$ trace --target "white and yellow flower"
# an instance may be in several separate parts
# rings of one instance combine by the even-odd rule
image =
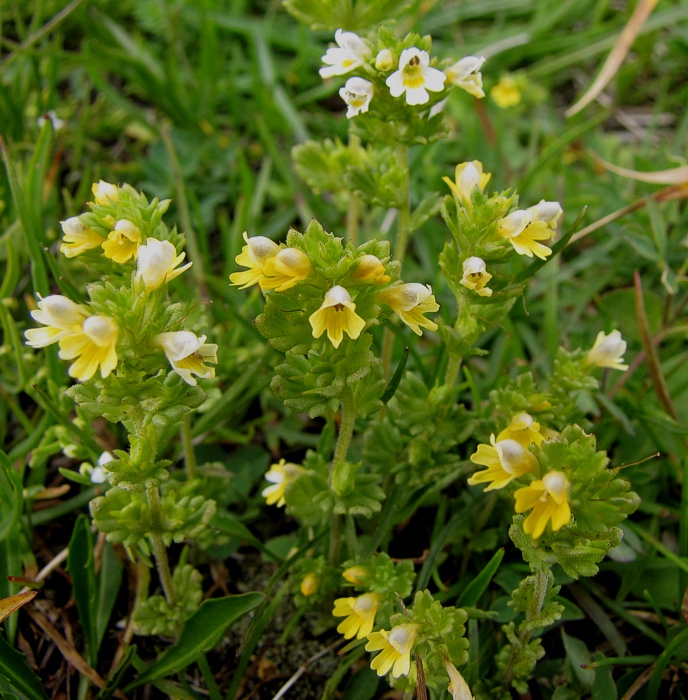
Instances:
[[[550,471],[540,480],[533,481],[529,486],[519,489],[515,493],[515,513],[522,513],[528,510],[532,510],[523,523],[523,530],[535,539],[539,538],[545,530],[547,523],[551,521],[552,530],[556,532],[569,523],[572,515],[568,499],[569,483],[565,473],[557,471]]]
[[[116,346],[119,329],[115,321],[108,317],[95,315],[87,317],[83,322],[80,330],[69,334],[60,339],[59,344],[60,349],[58,356],[62,359],[75,361],[68,370],[70,376],[81,381],[86,381],[92,378],[96,371],[100,368],[101,377],[106,378],[117,367],[118,361]]]
[[[393,677],[397,678],[409,674],[410,668],[410,658],[412,649],[418,630],[417,626],[411,623],[394,626],[391,631],[382,630],[378,632],[373,632],[368,635],[369,640],[365,647],[366,651],[382,651],[371,661],[371,667],[379,676],[383,676],[391,670]]]
[[[368,111],[370,103],[372,99],[374,90],[371,82],[359,77],[354,77],[347,80],[346,85],[339,90],[340,96],[347,106],[346,118],[351,118]]]
[[[362,639],[366,637],[372,632],[379,603],[379,596],[374,593],[367,593],[357,597],[339,598],[334,601],[333,617],[346,617],[337,627],[337,631],[347,639],[353,638]]]
[[[455,180],[453,181],[445,175],[442,180],[447,184],[455,197],[464,204],[467,208],[472,209],[472,204],[471,193],[477,188],[482,192],[491,178],[491,173],[483,173],[483,166],[480,161],[474,160],[475,161],[465,162],[457,165],[455,169]]]
[[[326,78],[347,74],[364,64],[372,54],[370,47],[363,39],[353,32],[348,32],[338,29],[335,33],[335,40],[338,46],[327,49],[326,53],[322,58],[322,62],[328,65],[319,70],[320,76]]]
[[[397,286],[390,287],[381,291],[378,296],[381,301],[389,305],[400,318],[407,325],[418,335],[422,335],[421,327],[434,331],[438,328],[435,323],[424,317],[425,313],[438,311],[439,307],[432,292],[432,287],[418,283],[405,283]]]
[[[492,275],[486,271],[486,263],[481,258],[473,256],[465,260],[463,264],[463,276],[459,283],[468,289],[475,291],[479,296],[488,297],[492,296],[493,290],[486,286],[492,277]]]
[[[142,236],[140,230],[135,224],[128,220],[123,219],[116,222],[114,230],[109,233],[107,239],[102,244],[105,256],[110,259],[119,264],[124,264],[133,257],[136,258],[138,250],[142,242]]]
[[[375,69],[381,72],[385,72],[389,70],[393,67],[394,63],[394,56],[392,52],[389,48],[385,48],[380,50],[376,57],[375,62]]]
[[[104,241],[103,237],[88,227],[83,224],[79,217],[76,216],[60,222],[61,227],[64,233],[63,240],[60,250],[68,259],[77,256],[85,251],[100,247]]]
[[[231,285],[240,286],[241,290],[261,282],[263,276],[263,272],[266,262],[280,251],[280,246],[267,237],[259,236],[249,238],[245,231],[243,237],[246,245],[242,247],[241,253],[235,257],[236,263],[249,269],[241,272],[231,273],[230,278]]]
[[[320,338],[326,331],[329,340],[336,349],[342,342],[344,332],[353,340],[358,338],[366,325],[365,320],[355,313],[356,306],[349,293],[344,287],[337,285],[328,290],[325,295],[324,300],[320,308],[309,316],[309,321],[315,338]]]
[[[514,440],[524,447],[528,447],[532,444],[540,445],[545,441],[546,437],[541,430],[540,424],[533,419],[527,412],[522,411],[514,415],[509,425],[498,435],[497,440],[500,441],[509,439]]]
[[[448,82],[464,90],[476,98],[483,98],[485,94],[483,88],[482,76],[480,70],[486,59],[483,57],[469,56],[460,60],[448,68],[445,72],[446,78]]]
[[[92,185],[92,193],[94,196],[95,203],[101,205],[107,205],[111,203],[116,203],[119,199],[119,189],[116,185],[100,180],[99,182]]]
[[[259,282],[261,289],[267,289],[279,292],[285,291],[293,287],[299,282],[307,278],[312,273],[312,266],[308,257],[304,252],[295,248],[283,248],[274,255],[266,259],[263,265],[262,272]]]
[[[136,280],[143,280],[146,291],[151,291],[179,276],[194,263],[189,262],[182,267],[178,267],[185,258],[185,251],[177,256],[176,247],[168,240],[161,241],[153,238],[148,238],[145,245],[141,246],[138,251]]]
[[[419,105],[427,103],[430,99],[428,91],[439,92],[443,90],[446,77],[443,72],[429,66],[430,58],[428,52],[413,47],[402,51],[399,61],[398,69],[387,78],[386,83],[390,90],[390,94],[394,97],[400,97],[405,93],[407,105]]]
[[[38,301],[38,309],[31,311],[32,318],[46,327],[30,329],[25,332],[28,345],[34,348],[44,347],[57,342],[68,335],[80,332],[83,323],[89,314],[86,308],[61,295],[50,295]]]
[[[386,273],[385,267],[379,259],[375,256],[370,254],[366,254],[357,259],[357,266],[353,274],[354,279],[370,282],[373,284],[385,284],[389,282],[391,278]]]
[[[309,597],[315,594],[317,591],[319,583],[318,579],[315,574],[311,572],[306,575],[302,580],[300,586],[300,590],[301,594],[305,597]]]
[[[490,438],[490,445],[484,444],[479,444],[475,453],[470,456],[471,462],[488,467],[487,469],[476,473],[466,481],[470,485],[476,485],[482,483],[488,483],[485,492],[503,488],[513,480],[529,472],[539,473],[539,465],[535,456],[518,442],[512,439],[496,440],[494,434]]]
[[[508,239],[518,254],[530,257],[535,256],[544,260],[551,254],[552,250],[539,241],[548,241],[554,237],[557,223],[562,214],[561,205],[557,202],[547,202],[543,200],[539,204],[524,210],[516,210],[498,222],[498,233]]]
[[[346,581],[355,585],[364,585],[370,575],[369,570],[359,565],[355,565],[351,567],[349,567],[341,574]]]
[[[627,342],[623,340],[621,333],[617,330],[613,330],[609,335],[605,334],[602,330],[597,336],[594,345],[588,352],[586,358],[586,362],[601,367],[609,368],[624,371],[628,369],[628,365],[624,364],[624,360],[623,356],[627,348]]]
[[[206,366],[206,362],[217,364],[217,344],[207,344],[205,335],[198,337],[192,332],[188,331],[165,332],[156,336],[155,340],[157,344],[161,346],[173,370],[189,385],[196,386],[197,382],[195,376],[204,379],[212,379],[215,375],[215,368]]]
[[[265,479],[273,485],[264,488],[261,494],[266,500],[267,505],[276,505],[280,507],[285,505],[285,494],[287,486],[298,478],[305,470],[296,464],[286,463],[285,459],[280,459],[279,463],[273,464],[265,475]]]

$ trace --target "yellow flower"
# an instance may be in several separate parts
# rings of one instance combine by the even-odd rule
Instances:
[[[496,441],[493,433],[490,438],[491,445],[479,444],[476,452],[469,458],[473,463],[486,466],[486,470],[478,472],[468,479],[468,484],[475,485],[482,483],[490,483],[484,490],[489,491],[502,488],[515,479],[529,472],[538,472],[539,465],[534,455],[513,439],[508,439]]]
[[[245,231],[243,237],[247,245],[242,247],[241,253],[235,257],[236,263],[249,269],[242,272],[238,272],[230,274],[230,283],[235,286],[242,285],[239,289],[244,289],[258,283],[262,280],[265,263],[279,252],[281,247],[268,238],[263,236],[249,237]]]
[[[368,635],[369,641],[365,648],[368,651],[382,651],[372,662],[370,667],[377,672],[378,676],[383,676],[392,668],[392,676],[397,678],[410,672],[410,655],[418,630],[417,626],[413,624],[403,624],[395,627],[390,631],[381,630]]]
[[[112,318],[101,316],[91,316],[85,319],[80,330],[61,338],[59,342],[60,350],[58,354],[61,359],[69,360],[77,358],[75,362],[69,367],[69,375],[81,381],[86,381],[92,378],[99,367],[101,375],[104,379],[117,367],[118,361],[116,350],[118,327]]]
[[[439,311],[439,306],[436,302],[430,286],[417,283],[405,283],[381,291],[378,296],[380,300],[389,305],[401,319],[405,323],[418,335],[422,335],[421,327],[435,331],[438,325],[424,317],[424,313]]]
[[[385,284],[389,282],[391,278],[386,274],[385,267],[377,257],[373,255],[366,254],[357,259],[358,264],[352,276],[358,280],[370,282],[374,284]]]
[[[342,574],[347,582],[357,585],[363,585],[369,576],[369,571],[363,567],[355,565],[346,569]]]
[[[215,369],[207,366],[206,361],[217,365],[217,344],[205,344],[207,336],[198,337],[191,331],[178,331],[158,334],[155,339],[156,343],[162,347],[173,370],[189,385],[196,386],[198,382],[193,375],[203,379],[212,379],[215,375]]]
[[[177,255],[175,246],[169,241],[162,241],[152,238],[148,238],[145,245],[140,246],[138,253],[136,279],[143,279],[146,291],[151,291],[170,281],[181,274],[194,263],[188,263],[182,267],[178,267],[185,258],[185,252]]]
[[[357,339],[365,327],[365,321],[354,312],[356,307],[349,293],[343,286],[334,286],[326,292],[324,300],[320,308],[309,317],[309,321],[312,327],[314,337],[319,339],[326,330],[328,338],[335,348],[339,347],[343,339],[343,333],[347,333],[351,339]]]
[[[293,248],[284,248],[266,260],[263,267],[262,276],[259,280],[261,289],[269,289],[279,292],[285,291],[293,287],[299,282],[307,278],[312,273],[312,267],[307,255],[300,250]]]
[[[117,202],[119,199],[119,189],[116,185],[100,180],[99,182],[92,185],[92,192],[94,196],[95,203],[101,205],[106,205]]]
[[[538,241],[549,240],[554,237],[557,223],[562,213],[562,208],[558,202],[547,202],[543,200],[538,204],[526,210],[516,210],[498,222],[498,233],[508,239],[518,254],[530,257],[536,256],[543,260],[551,254],[552,250]]]
[[[494,291],[486,286],[487,284],[493,276],[486,271],[486,264],[480,257],[470,257],[463,262],[463,276],[459,283],[467,288],[476,292],[479,296],[490,297]]]
[[[519,104],[521,100],[521,93],[514,78],[510,76],[502,76],[498,84],[493,87],[490,91],[490,95],[499,108],[505,109]]]
[[[469,56],[458,61],[445,71],[447,81],[461,88],[476,98],[480,98],[484,97],[482,78],[480,70],[486,59],[482,57]]]
[[[300,466],[290,463],[286,463],[284,459],[280,459],[279,463],[273,464],[265,475],[265,479],[273,484],[265,488],[260,494],[266,499],[267,506],[276,504],[279,508],[285,505],[285,492],[288,485],[296,480],[305,470]]]
[[[509,439],[514,440],[524,447],[527,447],[532,444],[540,445],[546,439],[545,435],[541,432],[540,424],[533,419],[527,412],[518,412],[512,419],[509,425],[498,435],[497,440],[500,441]]]
[[[135,258],[142,241],[141,233],[138,227],[130,221],[123,219],[116,222],[114,230],[108,234],[107,240],[102,243],[102,247],[107,258],[111,259],[118,264],[123,264],[133,257]]]
[[[568,523],[571,518],[571,511],[568,501],[568,493],[569,483],[564,473],[557,471],[553,471],[548,473],[540,480],[533,481],[529,486],[519,489],[515,493],[515,511],[519,514],[531,509],[532,511],[525,520],[523,524],[524,531],[535,539],[541,536],[547,524],[551,520],[552,530],[556,532]]]
[[[104,239],[97,233],[83,224],[79,217],[72,217],[64,221],[60,222],[64,235],[62,244],[59,250],[68,258],[72,258],[88,250],[100,247]]]
[[[337,631],[347,639],[353,638],[362,639],[368,636],[372,631],[379,603],[379,596],[374,593],[367,593],[358,597],[340,598],[334,601],[333,617],[346,617],[337,627]]]
[[[442,71],[429,67],[429,53],[413,47],[402,50],[399,61],[398,69],[387,78],[386,83],[390,90],[390,94],[394,97],[399,97],[405,93],[407,105],[419,105],[427,103],[430,98],[428,91],[439,92],[443,90],[446,77]]]
[[[316,593],[318,586],[318,580],[316,576],[312,573],[308,573],[301,582],[300,587],[300,591],[304,597],[308,597]]]
[[[371,55],[371,49],[363,39],[353,32],[348,32],[338,29],[335,33],[335,40],[338,48],[328,48],[321,60],[327,65],[319,70],[320,76],[326,78],[347,74],[364,64]]]
[[[455,197],[459,200],[464,203],[467,208],[472,209],[471,194],[476,187],[482,192],[492,176],[490,173],[483,173],[483,164],[479,161],[475,160],[470,162],[465,162],[457,165],[455,171],[455,181],[450,180],[447,176],[443,177],[443,181],[447,184]]]
[[[50,295],[38,301],[38,309],[31,312],[33,319],[46,326],[45,328],[30,329],[26,331],[27,345],[36,348],[44,347],[59,341],[68,335],[81,332],[81,328],[83,323],[89,315],[88,311],[82,306],[61,295]]]
[[[623,356],[627,348],[627,343],[623,339],[619,330],[614,330],[608,335],[601,331],[597,336],[594,344],[587,354],[586,359],[586,363],[608,368],[626,371],[629,365],[623,364],[624,359]]]

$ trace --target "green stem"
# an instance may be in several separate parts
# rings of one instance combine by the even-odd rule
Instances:
[[[343,389],[341,398],[342,414],[339,433],[332,463],[332,469],[338,464],[345,461],[353,435],[356,414],[355,399],[352,391],[348,386]]]
[[[361,201],[359,196],[354,192],[350,192],[349,205],[347,213],[347,240],[352,246],[357,247],[358,243],[358,236]],[[360,140],[358,136],[352,132],[353,125],[351,122],[349,133],[349,147],[353,161],[357,161],[357,152],[360,147]]]
[[[531,621],[539,616],[546,598],[547,593],[549,586],[549,569],[535,571],[534,580],[533,596],[528,607],[526,614],[526,620]],[[518,662],[523,648],[527,646],[532,636],[533,629],[527,629],[520,633],[518,644],[512,647],[510,660],[502,681],[504,686],[509,686],[513,678],[515,665]]]
[[[401,265],[404,259],[409,236],[411,235],[410,218],[410,190],[409,186],[410,176],[409,166],[408,147],[402,144],[397,144],[397,158],[399,167],[403,170],[405,175],[402,196],[402,202],[398,212],[398,221],[397,234],[394,252],[394,257]]]
[[[409,168],[408,147],[402,144],[397,144],[397,161],[399,166],[405,173],[402,195],[402,203],[398,211],[398,220],[397,233],[393,256],[399,263],[402,269],[409,237],[411,233],[410,216],[410,191],[409,187],[410,175]],[[393,352],[394,336],[388,327],[383,333],[382,354],[383,371],[385,379],[389,379]]]
[[[192,436],[190,419],[189,415],[185,415],[182,421],[181,432],[181,436],[188,479],[191,480],[195,478],[197,473],[196,468],[197,467],[194,449],[192,441]]]
[[[450,352],[450,355],[445,375],[445,385],[453,387],[456,383],[462,362],[462,357],[454,354]]]
[[[345,461],[353,435],[356,413],[355,398],[350,387],[346,386],[342,393],[341,399],[342,413],[339,434],[330,470],[331,476],[336,466]],[[331,517],[329,560],[329,565],[334,566],[339,563],[341,544],[341,516],[333,513]]]
[[[153,547],[153,551],[159,576],[166,599],[171,606],[175,604],[175,596],[170,568],[166,548],[161,533],[163,529],[162,516],[160,497],[158,485],[146,487],[146,493],[150,510],[151,517],[152,531],[149,533]]]

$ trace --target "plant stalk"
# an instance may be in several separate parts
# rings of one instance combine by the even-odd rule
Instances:
[[[183,447],[187,477],[190,480],[194,479],[197,474],[196,465],[196,459],[192,439],[192,435],[190,419],[188,414],[182,418],[181,433],[181,438]]]
[[[165,597],[170,605],[174,605],[176,601],[175,596],[171,572],[166,548],[162,536],[162,517],[159,488],[157,486],[147,486],[146,493],[151,515],[152,531],[149,533],[153,547],[153,551],[159,576]]]

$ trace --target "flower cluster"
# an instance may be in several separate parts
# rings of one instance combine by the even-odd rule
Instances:
[[[509,425],[495,438],[493,433],[490,438],[490,445],[480,444],[470,459],[473,463],[488,467],[467,479],[470,485],[489,483],[485,491],[502,489],[514,480],[529,475],[536,477],[532,483],[516,492],[516,513],[533,510],[524,523],[524,531],[535,539],[539,538],[550,520],[555,533],[571,520],[571,512],[568,500],[569,483],[566,475],[558,471],[547,472],[540,480],[540,463],[528,447],[541,445],[546,438],[539,424],[527,412],[520,412],[513,417]]]
[[[92,379],[98,370],[103,380],[117,369],[123,356],[136,365],[136,359],[152,355],[166,356],[173,371],[189,385],[196,385],[196,377],[214,378],[214,369],[205,363],[217,363],[217,345],[206,343],[206,336],[197,337],[192,331],[170,329],[151,321],[165,315],[158,312],[165,303],[165,295],[157,292],[193,264],[181,265],[185,256],[171,240],[154,237],[169,233],[159,221],[168,203],[148,202],[128,186],[119,187],[101,180],[92,187],[94,202],[90,204],[91,212],[62,221],[64,235],[61,251],[69,258],[83,255],[85,263],[107,271],[103,277],[108,281],[91,283],[88,287],[91,302],[79,304],[62,295],[51,295],[39,300],[31,316],[44,327],[26,330],[26,343],[35,349],[58,343],[60,359],[74,360],[69,369],[69,375],[83,382]],[[150,372],[159,372],[159,364],[145,368]],[[103,268],[103,256],[108,264]]]
[[[403,97],[408,106],[423,106],[431,100],[430,92],[442,97],[449,85],[457,86],[477,98],[484,97],[481,69],[485,59],[481,57],[469,56],[451,64],[445,61],[445,70],[439,70],[437,59],[431,59],[429,51],[414,44],[429,45],[429,37],[421,42],[419,37],[410,36],[401,41],[389,41],[390,45],[382,46],[373,57],[373,44],[352,32],[339,29],[335,32],[336,46],[328,49],[322,59],[325,66],[319,70],[323,78],[347,75],[356,71],[366,75],[350,77],[339,93],[347,106],[347,119],[369,111],[374,96],[384,90],[394,99]],[[384,100],[379,109],[385,111]]]
[[[244,233],[245,245],[235,261],[247,270],[230,274],[230,283],[243,289],[258,284],[263,291],[284,293],[296,287],[305,308],[319,297],[318,307],[308,311],[307,319],[313,339],[319,339],[324,336],[334,348],[338,349],[346,337],[356,341],[366,329],[375,323],[381,304],[389,308],[418,335],[422,334],[421,328],[436,330],[438,326],[424,314],[439,311],[439,307],[429,285],[392,281],[397,269],[387,256],[381,258],[367,251],[373,249],[386,250],[383,244],[372,242],[357,249],[344,249],[340,240],[324,232],[317,222],[313,222],[305,235],[290,231],[291,244],[278,244],[263,236],[249,237]],[[332,252],[332,256],[324,261],[319,250],[319,242],[325,250]]]

